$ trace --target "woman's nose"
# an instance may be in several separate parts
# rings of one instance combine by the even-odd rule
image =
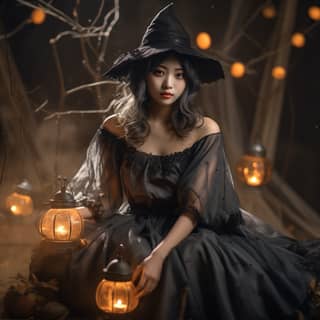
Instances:
[[[167,75],[164,80],[163,84],[163,88],[168,89],[173,87],[173,77],[171,75]]]

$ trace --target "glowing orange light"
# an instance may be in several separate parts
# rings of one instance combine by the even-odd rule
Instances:
[[[253,156],[249,155],[244,155],[238,164],[237,169],[239,178],[249,186],[256,187],[260,186],[266,183],[270,180],[271,174],[271,167],[270,162],[266,159],[262,157]]]
[[[136,308],[139,302],[139,301],[135,294],[135,289],[133,283],[130,281],[123,282],[115,281],[111,281],[104,279],[102,279],[97,288],[96,293],[96,301],[98,308],[102,310],[107,313],[122,314],[130,312]]]
[[[320,20],[320,7],[318,6],[311,6],[308,10],[308,14],[311,19],[316,21]]]
[[[276,10],[274,6],[275,5],[269,5],[267,6],[262,9],[262,13],[263,17],[267,19],[271,19],[275,17],[276,15]]]
[[[51,208],[46,212],[42,215],[39,224],[39,231],[47,240],[61,242],[69,242],[76,241],[80,238],[83,226],[82,218],[76,208]]]
[[[304,46],[305,44],[305,40],[306,42],[304,34],[300,33],[294,33],[291,38],[291,42],[293,46],[300,48]]]
[[[33,210],[33,203],[32,198],[28,195],[21,194],[17,192],[14,192],[8,196],[6,200],[6,206],[10,213],[14,215],[28,215],[32,214]]]
[[[46,14],[43,9],[39,8],[37,8],[32,11],[31,18],[32,23],[37,24],[42,24],[44,21],[46,17]]]
[[[240,78],[244,76],[245,72],[245,67],[243,63],[239,62],[236,62],[232,64],[230,70],[232,76],[236,78]]]
[[[207,33],[205,32],[201,32],[197,35],[196,39],[196,43],[199,48],[203,50],[210,48],[211,44],[211,36]]]
[[[272,69],[272,76],[276,79],[281,80],[285,78],[286,76],[286,69],[284,67],[280,66],[277,66]]]

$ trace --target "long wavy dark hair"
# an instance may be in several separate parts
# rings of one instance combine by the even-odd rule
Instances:
[[[186,87],[182,95],[174,104],[172,108],[171,119],[172,130],[180,137],[184,137],[196,127],[202,125],[203,117],[199,109],[193,103],[193,99],[200,87],[200,80],[190,58],[186,56],[180,55],[169,51],[135,63],[126,81],[118,88],[120,93],[112,103],[114,111],[119,113],[119,118],[121,125],[124,129],[126,139],[129,144],[140,146],[150,132],[150,126],[148,122],[148,105],[150,97],[147,91],[146,78],[147,74],[152,71],[164,60],[169,56],[175,56],[181,64],[184,71],[184,75],[186,82]]]

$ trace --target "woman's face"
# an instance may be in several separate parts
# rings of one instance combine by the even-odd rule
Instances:
[[[177,58],[173,56],[170,56],[164,60],[147,75],[146,80],[147,87],[148,93],[154,103],[161,106],[169,106],[173,104],[176,100],[180,98],[185,89],[186,85],[186,81],[184,75],[184,71],[181,64]]]

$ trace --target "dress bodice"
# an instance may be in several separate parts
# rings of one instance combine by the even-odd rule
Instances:
[[[183,174],[193,154],[195,145],[181,151],[165,155],[155,155],[147,153],[128,147],[121,166],[121,177],[123,184],[125,194],[130,205],[134,206],[153,207],[164,206],[177,207],[177,186],[179,181],[179,177]]]

